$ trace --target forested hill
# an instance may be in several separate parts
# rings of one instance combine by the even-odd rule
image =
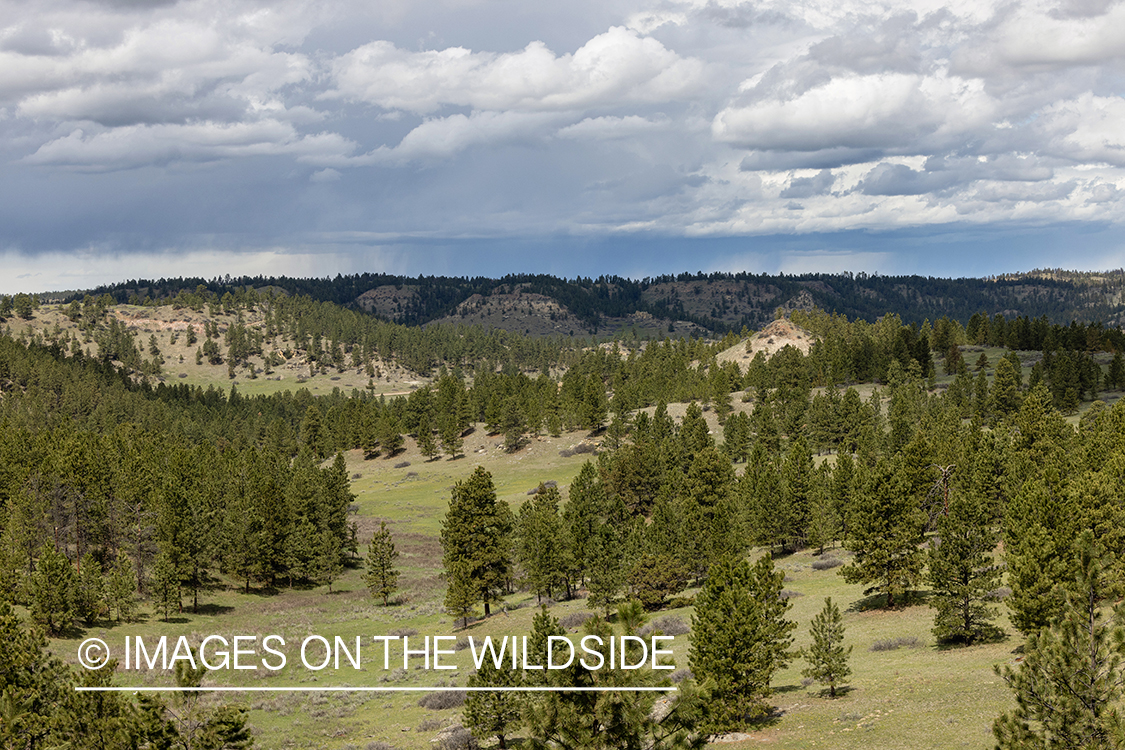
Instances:
[[[617,277],[563,279],[545,275],[510,275],[499,279],[456,277],[407,277],[368,273],[320,279],[263,277],[132,280],[91,290],[92,295],[110,294],[118,303],[169,299],[202,287],[219,295],[249,287],[274,290],[361,309],[396,323],[419,325],[434,322],[460,322],[536,335],[608,335],[632,328],[643,334],[739,331],[744,326],[754,329],[773,319],[776,309],[821,309],[872,322],[886,313],[896,313],[907,323],[948,317],[965,325],[974,313],[1039,318],[1066,324],[1073,320],[1119,326],[1125,323],[1125,270],[1085,273],[1048,270],[980,279],[850,274],[769,275],[712,273],[668,275],[636,281]],[[66,298],[83,298],[84,292]]]

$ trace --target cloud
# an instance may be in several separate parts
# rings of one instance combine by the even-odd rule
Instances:
[[[792,99],[768,98],[745,105],[725,107],[715,118],[712,129],[715,140],[748,149],[810,151],[833,149],[917,149],[930,153],[941,143],[953,141],[987,122],[994,107],[980,84],[972,81],[897,73],[850,75],[837,77]]]
[[[1061,200],[1071,196],[1077,185],[1077,181],[1071,180],[1062,183],[1050,182],[1033,185],[1004,182],[988,182],[980,184],[971,195],[973,199],[991,202],[1010,202],[1029,201],[1035,203]]]
[[[919,195],[943,190],[950,187],[958,182],[958,174],[942,171],[936,172],[918,171],[901,164],[879,164],[863,179],[858,188],[863,194],[875,196],[892,196]]]
[[[342,175],[338,170],[331,168],[326,168],[315,172],[310,177],[310,181],[315,182],[331,182],[340,180]]]
[[[265,106],[277,106],[277,92],[282,88],[310,80],[313,70],[309,56],[276,47],[293,36],[292,22],[303,14],[289,2],[270,10],[235,1],[218,7],[206,2],[183,3],[174,7],[139,6],[125,10],[63,5],[63,10],[25,17],[22,23],[0,31],[0,102],[13,105],[20,116],[36,119],[97,122],[108,126],[162,122],[181,122],[190,117],[215,117],[218,112],[229,119]]]
[[[635,115],[620,117],[609,116],[590,118],[586,118],[577,123],[562,128],[555,134],[560,138],[606,140],[631,137],[641,133],[645,133],[667,128],[669,123],[665,120],[661,121],[655,121]]]
[[[836,179],[830,170],[826,169],[811,177],[792,178],[788,187],[781,191],[779,198],[806,198],[827,193],[833,185]]]
[[[1012,70],[1059,70],[1072,67],[1098,64],[1125,57],[1125,36],[1120,32],[1125,26],[1125,4],[1118,2],[1094,2],[1079,0],[1075,2],[1064,2],[1053,8],[1045,4],[1015,4],[1000,7],[991,23],[978,30],[972,44],[959,45],[950,59],[958,71],[983,76],[995,75],[1004,68]]]
[[[804,151],[770,150],[752,152],[740,161],[739,168],[743,171],[771,171],[797,169],[831,169],[847,165],[868,163],[878,160],[883,154],[882,149],[870,148],[863,149],[841,147]]]
[[[1072,159],[1078,162],[1103,162],[1119,167],[1125,167],[1125,130],[1121,127],[1125,119],[1125,100],[1120,96],[1096,96],[1087,92],[1075,99],[1055,103],[1045,108],[1039,128],[1048,137],[1044,145],[1046,152]]]
[[[207,122],[188,125],[141,125],[118,128],[90,134],[78,129],[63,137],[50,141],[22,160],[26,164],[74,167],[105,171],[184,162],[202,162],[249,156],[290,155],[303,162],[314,164],[342,160],[355,145],[335,133],[300,136],[289,123],[265,120],[253,123],[229,124]]]
[[[381,147],[366,155],[345,161],[355,164],[404,164],[411,161],[445,159],[473,147],[501,143],[540,141],[549,129],[560,121],[559,113],[486,112],[473,112],[469,115],[459,114],[426,120],[408,133],[396,147]]]
[[[366,44],[336,59],[331,66],[335,87],[323,96],[373,104],[386,109],[428,114],[450,105],[482,110],[563,111],[641,102],[659,102],[691,97],[702,78],[702,63],[681,57],[655,39],[622,27],[614,27],[590,40],[572,54],[556,55],[542,41],[533,41],[517,53],[474,52],[461,47],[410,53],[385,40]]]
[[[189,205],[209,208],[183,212],[182,231],[247,233],[312,224],[324,232],[496,236],[535,233],[733,237],[1053,221],[1125,223],[1125,105],[1120,88],[1125,59],[1125,1],[1073,0],[956,2],[795,0],[579,0],[565,7],[490,0],[442,0],[316,3],[311,0],[45,0],[0,0],[0,206],[0,246],[93,246],[138,221]],[[193,241],[154,221],[129,239],[153,248]],[[120,211],[107,211],[96,196],[120,196]],[[244,202],[237,212],[212,208],[232,197]],[[346,181],[347,192],[323,183]]]

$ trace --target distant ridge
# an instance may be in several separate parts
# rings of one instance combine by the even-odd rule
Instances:
[[[910,324],[947,317],[965,324],[973,314],[1044,317],[1054,323],[1097,322],[1116,327],[1125,323],[1125,271],[1077,272],[1052,268],[986,277],[952,279],[858,273],[816,274],[683,273],[635,280],[614,276],[567,279],[547,275],[517,274],[495,279],[483,277],[412,277],[366,273],[330,278],[256,277],[186,278],[126,281],[68,295],[65,300],[109,293],[119,303],[167,299],[199,285],[219,294],[247,287],[309,297],[367,311],[385,319],[410,326],[437,322],[479,324],[537,335],[610,335],[631,329],[643,334],[695,335],[760,328],[774,319],[776,310],[817,308],[871,321],[891,312]]]

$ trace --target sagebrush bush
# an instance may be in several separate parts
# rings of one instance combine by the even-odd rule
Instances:
[[[574,612],[561,617],[560,622],[561,626],[568,629],[582,626],[587,620],[595,615],[591,612]]]
[[[466,695],[465,691],[439,691],[423,695],[418,701],[418,705],[423,708],[434,710],[445,710],[459,707],[464,704]]]
[[[923,644],[916,636],[901,636],[896,638],[879,640],[875,641],[871,646],[869,650],[873,652],[898,650],[900,648],[920,648]]]
[[[664,635],[676,636],[686,634],[690,632],[690,627],[682,618],[672,615],[668,615],[653,621],[645,625],[639,632],[642,637],[646,637],[659,630]]]

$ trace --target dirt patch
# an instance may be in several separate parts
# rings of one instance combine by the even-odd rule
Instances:
[[[768,358],[786,346],[792,346],[807,355],[815,339],[810,332],[794,324],[787,319],[780,319],[771,322],[759,332],[718,354],[718,361],[723,362],[734,361],[745,372],[755,355],[760,351]]]

